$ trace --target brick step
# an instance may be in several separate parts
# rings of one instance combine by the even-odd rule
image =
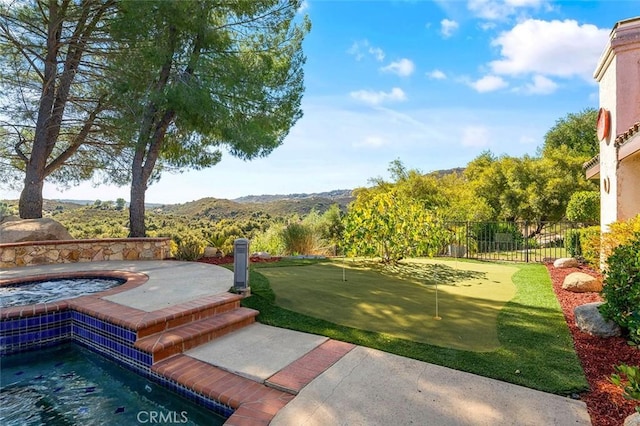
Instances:
[[[216,294],[218,295],[201,297],[195,300],[178,304],[171,307],[150,313],[136,326],[137,336],[138,339],[145,337],[183,325],[234,310],[240,307],[240,301],[243,297],[241,295],[229,293]]]
[[[252,309],[241,307],[233,310],[168,329],[152,335],[138,339],[133,346],[152,355],[154,363],[206,343],[217,338],[255,322],[255,317],[260,313]]]

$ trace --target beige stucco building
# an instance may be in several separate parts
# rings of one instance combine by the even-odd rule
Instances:
[[[604,233],[608,229],[608,225],[616,221],[628,219],[640,213],[640,16],[618,22],[611,32],[610,38],[593,75],[599,84],[600,107],[598,119],[598,136],[600,140],[600,154],[585,163],[586,176],[590,179],[599,179],[601,196],[601,225]]]

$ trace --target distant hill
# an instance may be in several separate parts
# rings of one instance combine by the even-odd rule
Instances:
[[[55,200],[48,200],[51,202],[55,202],[65,204],[69,204],[73,205],[73,204],[81,206],[93,205],[97,200],[84,200],[62,199],[57,199]],[[162,206],[164,204],[156,203],[145,203],[145,208],[154,208]],[[106,201],[116,201],[114,200],[103,200]],[[126,205],[129,206],[129,204],[127,201]]]
[[[261,215],[267,215],[271,217],[285,217],[295,214],[303,216],[314,210],[323,214],[332,204],[337,204],[342,210],[346,210],[346,206],[354,199],[351,195],[351,190],[337,190],[328,192],[315,194],[299,194],[246,196],[233,200],[210,198],[205,198],[181,204],[167,205],[154,209],[155,213],[166,213],[217,220],[224,219],[245,219],[254,218]]]
[[[464,167],[459,167],[457,168],[447,169],[443,170],[439,170],[428,173],[428,175],[433,175],[439,177],[440,177],[451,174],[457,174],[459,175],[463,173],[465,169]]]
[[[170,214],[214,220],[219,220],[223,219],[234,220],[256,219],[260,217],[287,217],[295,214],[303,216],[314,210],[322,214],[334,204],[338,204],[341,210],[346,211],[347,207],[355,198],[351,189],[340,189],[325,192],[313,193],[275,194],[251,195],[243,196],[232,200],[209,197],[185,203],[175,204],[145,203],[147,210],[159,214]],[[50,212],[75,209],[93,205],[97,200],[81,200],[60,199],[56,200],[44,200],[44,210]],[[427,174],[439,177],[450,174],[461,174],[465,168],[454,168],[445,170],[437,170]],[[8,200],[10,205],[17,204],[17,200]]]
[[[284,195],[280,194],[270,195],[252,195],[240,197],[232,200],[241,203],[260,203],[287,200],[297,200],[315,198],[335,200],[338,202],[346,200],[353,200],[351,189],[342,189],[340,190],[336,190],[318,193],[313,193],[309,194],[305,193],[297,193]]]
[[[346,211],[347,205],[354,200],[351,190],[335,190],[326,192],[308,194],[304,193],[294,194],[251,195],[232,200],[209,197],[185,203],[171,204],[145,203],[147,211],[157,214],[169,214],[214,220],[226,219],[231,220],[239,220],[256,219],[260,217],[288,217],[295,214],[302,216],[306,215],[313,210],[321,214],[327,210],[334,204],[338,204],[342,211]],[[50,213],[75,210],[90,207],[95,204],[95,200],[81,200],[61,199],[59,200],[44,200],[43,210]],[[17,208],[17,200],[7,200],[10,206]]]

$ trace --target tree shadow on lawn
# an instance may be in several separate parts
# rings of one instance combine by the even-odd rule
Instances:
[[[432,264],[409,262],[401,262],[393,264],[383,264],[379,262],[364,262],[362,266],[375,270],[384,275],[398,277],[419,284],[432,286],[436,284],[469,286],[482,283],[479,281],[473,283],[469,280],[482,280],[487,279],[487,273],[485,272],[454,268],[443,263],[436,263]]]
[[[343,264],[334,262],[301,267],[288,267],[259,269],[267,277],[276,296],[276,302],[280,307],[343,325],[383,333],[398,338],[471,351],[492,351],[500,346],[496,330],[497,316],[505,303],[515,295],[515,287],[509,278],[500,282],[487,278],[492,275],[475,271],[454,269],[446,265],[406,264],[399,265],[393,270],[354,263],[347,271],[341,271]],[[440,291],[435,288],[440,278],[444,282],[453,281],[456,285],[439,285]]]

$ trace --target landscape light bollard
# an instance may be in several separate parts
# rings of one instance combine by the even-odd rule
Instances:
[[[243,295],[244,296],[250,296],[249,277],[249,264],[250,260],[249,253],[249,240],[245,238],[239,238],[234,241],[234,291]]]

